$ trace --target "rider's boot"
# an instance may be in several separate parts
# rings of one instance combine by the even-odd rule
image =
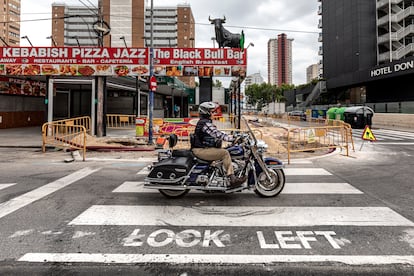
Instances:
[[[237,177],[233,174],[229,176],[230,184],[230,188],[236,188],[240,186],[246,181],[247,177],[248,176],[244,176],[239,178]]]

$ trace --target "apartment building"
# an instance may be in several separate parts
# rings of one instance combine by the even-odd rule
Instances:
[[[89,7],[80,5],[72,6],[62,3],[54,3],[52,7],[52,35],[58,46],[94,46],[98,45],[98,37],[95,31],[96,25],[100,26],[99,19],[99,15],[102,14],[103,20],[110,28],[110,33],[104,37],[103,46],[108,47],[146,47],[150,45],[151,29],[150,21],[151,14],[150,9],[145,0],[102,0],[99,7]],[[193,48],[195,45],[195,23],[191,8],[189,4],[180,4],[180,5],[168,7],[154,7],[153,12],[153,47],[174,47]]]
[[[292,43],[293,39],[289,39],[286,34],[279,34],[277,38],[268,40],[268,80],[270,84],[277,85],[279,86],[283,84],[292,84]]]
[[[306,68],[306,82],[308,83],[315,79],[318,79],[319,77],[319,64],[312,64]]]
[[[20,46],[20,16],[21,12],[20,5],[20,0],[5,0],[0,2],[0,9],[2,12],[2,21],[8,23],[3,23],[0,27],[0,37],[2,46]]]

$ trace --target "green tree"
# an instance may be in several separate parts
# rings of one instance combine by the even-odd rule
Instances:
[[[213,87],[223,87],[223,85],[221,81],[217,79],[216,78],[214,84],[213,82]]]
[[[253,84],[248,86],[245,90],[245,94],[247,97],[247,103],[251,105],[256,106],[259,111],[270,103],[274,101],[281,102],[285,100],[283,95],[283,91],[289,89],[287,88],[291,86],[283,85],[280,87],[265,83],[260,84]]]

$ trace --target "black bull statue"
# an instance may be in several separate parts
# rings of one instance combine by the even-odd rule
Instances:
[[[226,16],[222,20],[221,18],[211,19],[209,15],[209,21],[213,24],[215,28],[215,32],[216,40],[220,48],[228,47],[233,48],[241,48],[240,42],[241,36],[240,34],[233,34],[223,27],[223,22],[224,24],[226,20]]]

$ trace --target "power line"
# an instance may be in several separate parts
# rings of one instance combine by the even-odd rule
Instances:
[[[287,29],[268,28],[264,27],[248,26],[226,25],[226,27],[245,29],[257,30],[264,31],[269,31],[293,33],[317,34],[320,32],[316,31],[299,30]],[[29,22],[44,21],[58,19],[64,19],[72,17],[84,17],[81,15],[70,15],[61,17],[53,18],[49,18],[29,19],[17,21],[0,21],[0,25],[1,23],[5,24],[18,22],[22,23],[25,22]],[[211,24],[209,23],[198,23],[196,22],[193,24],[198,25],[207,26],[211,26]],[[171,19],[163,19],[159,18],[158,21],[173,22]],[[131,19],[133,18],[138,19],[147,19],[145,18],[132,16]],[[125,16],[123,16],[111,15],[114,17],[120,17],[125,18]],[[175,21],[179,24],[181,22]]]

